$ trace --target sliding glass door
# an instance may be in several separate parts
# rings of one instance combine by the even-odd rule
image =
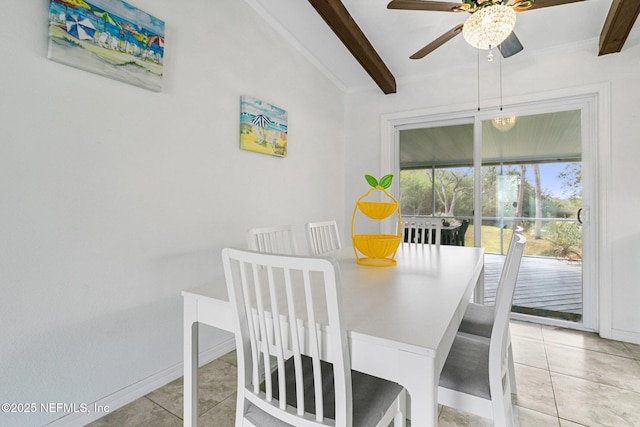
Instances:
[[[518,228],[528,238],[514,297],[513,312],[548,317],[580,322],[583,313],[582,258],[582,229],[579,216],[582,205],[582,146],[580,109],[558,112],[482,120],[482,222],[481,245],[486,249],[485,266],[485,303],[493,303],[497,283],[512,232]]]
[[[592,285],[586,285],[584,280],[595,277],[587,262],[595,237],[588,220],[588,201],[593,200],[593,188],[583,189],[583,173],[594,174],[587,164],[591,157],[584,152],[585,134],[590,135],[584,118],[589,116],[589,107],[569,103],[572,107],[558,107],[528,112],[524,107],[514,116],[482,115],[444,120],[440,119],[396,127],[395,143],[402,217],[426,216],[439,218],[448,223],[465,224],[464,244],[485,247],[484,303],[493,304],[498,280],[513,230],[523,230],[527,243],[514,298],[513,311],[515,315],[577,325],[581,328],[592,328],[595,312],[595,291]]]

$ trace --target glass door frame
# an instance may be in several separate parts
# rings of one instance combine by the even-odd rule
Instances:
[[[596,157],[598,133],[598,107],[602,108],[598,98],[598,93],[585,93],[569,96],[504,104],[503,111],[493,108],[479,111],[470,109],[399,113],[382,117],[381,135],[382,145],[382,169],[399,177],[399,131],[414,128],[474,123],[474,207],[482,206],[481,185],[482,175],[482,121],[498,117],[540,114],[571,110],[581,110],[582,147],[583,235],[583,317],[580,323],[563,320],[538,317],[524,314],[512,313],[512,318],[584,330],[595,331],[599,329],[599,287],[600,267],[598,263],[600,250],[598,221],[592,221],[592,218],[600,218],[598,198],[598,162]],[[482,210],[475,208],[473,224],[482,224]],[[478,247],[481,237],[481,227],[474,227],[474,245]],[[394,181],[392,189],[399,196],[399,179]]]

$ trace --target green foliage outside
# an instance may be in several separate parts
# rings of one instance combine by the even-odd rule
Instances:
[[[473,216],[473,168],[438,168],[434,170],[430,169],[409,169],[400,171],[400,193],[401,211],[406,215],[463,216]],[[541,190],[542,218],[571,218],[581,205],[580,190],[580,174],[579,163],[567,163],[565,170],[557,178],[563,181],[563,186],[571,195],[566,198],[555,197]],[[482,168],[482,207],[483,217],[498,217],[496,195],[496,188],[498,180],[498,169],[495,165]],[[521,217],[535,217],[535,190],[532,184],[525,181],[522,211]],[[510,166],[502,174],[509,176],[519,176],[518,166]]]
[[[538,187],[536,193],[535,183],[528,182],[524,173],[529,168],[536,169],[537,165],[486,166],[482,168],[482,246],[490,253],[501,253],[500,243],[501,239],[505,250],[511,236],[511,229],[515,226],[522,226],[528,239],[525,254],[530,255],[554,257],[571,260],[581,260],[581,227],[571,220],[581,205],[581,166],[579,162],[566,162],[562,171],[556,178],[562,185],[566,197],[557,197]],[[460,167],[456,168],[416,169],[400,170],[400,193],[401,213],[406,216],[430,216],[461,219],[473,217],[473,190],[474,186],[473,167]],[[465,241],[473,241],[473,226],[469,226]],[[513,220],[513,218],[526,218],[523,220]],[[505,200],[497,200],[498,196]],[[503,185],[507,191],[502,190]]]
[[[473,211],[473,168],[449,168],[447,169],[428,169],[402,170],[400,174],[401,212],[411,215],[431,215],[433,211],[434,199],[435,197],[435,216],[471,216]]]
[[[524,233],[527,240],[524,254],[530,256],[535,256],[550,257],[574,261],[578,261],[582,259],[581,248],[581,236],[579,226],[574,223],[559,222],[546,225],[550,230],[567,228],[572,232],[566,237],[561,233],[545,233],[545,237],[540,239],[536,239],[527,232]],[[513,230],[508,228],[502,230],[502,236],[499,227],[483,225],[481,233],[482,242],[481,246],[485,249],[486,253],[497,254],[505,254],[512,234]],[[468,245],[472,245],[474,234],[474,226],[470,225],[465,235],[465,241]],[[503,246],[501,249],[500,242],[502,238]]]
[[[572,260],[578,260],[582,259],[582,234],[579,226],[574,223],[561,222],[552,224],[552,226],[548,235],[547,239],[553,246],[552,253],[557,257]]]

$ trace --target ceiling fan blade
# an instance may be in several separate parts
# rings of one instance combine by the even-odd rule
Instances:
[[[521,11],[526,11],[531,10],[554,6],[562,5],[576,2],[585,1],[587,0],[535,0],[531,6]]]
[[[453,12],[457,8],[463,5],[460,3],[420,0],[392,0],[387,6],[388,9],[416,10],[435,11]]]
[[[512,56],[518,53],[523,50],[523,46],[513,31],[512,31],[510,35],[498,46],[498,48],[504,59]]]
[[[463,24],[458,25],[442,35],[432,42],[412,55],[409,59],[420,59],[433,51],[448,41],[462,32]]]

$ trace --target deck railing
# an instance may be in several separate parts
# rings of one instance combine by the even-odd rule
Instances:
[[[522,226],[528,241],[525,251],[525,256],[532,256],[549,257],[577,261],[582,259],[582,235],[579,221],[575,218],[495,217],[485,216],[482,220],[482,245],[488,253],[505,255],[514,225]],[[459,222],[465,219],[471,221],[466,240],[468,242],[473,242],[473,216],[457,216],[453,217],[439,216],[412,215],[405,218],[426,218]],[[536,234],[536,223],[540,223],[540,230]]]

